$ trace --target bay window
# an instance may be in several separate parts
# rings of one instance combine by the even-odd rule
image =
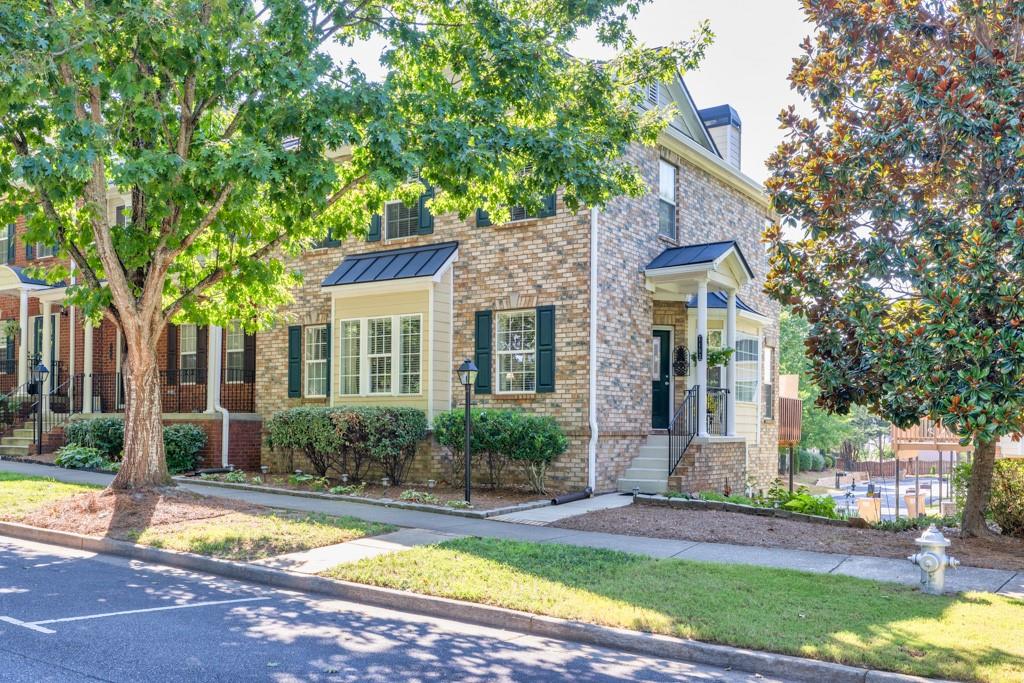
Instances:
[[[417,314],[354,319],[340,321],[339,356],[340,367],[339,394],[344,396],[367,395],[419,395],[422,388],[422,317]]]

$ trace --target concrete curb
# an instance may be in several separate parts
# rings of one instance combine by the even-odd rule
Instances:
[[[929,679],[826,662],[597,625],[386,588],[370,586],[175,551],[158,549],[126,542],[46,529],[8,522],[0,522],[0,535],[40,543],[105,554],[299,592],[320,594],[348,601],[555,639],[632,652],[643,655],[674,659],[815,683],[825,680],[835,683],[920,683]]]
[[[302,491],[250,484],[219,481],[178,475],[173,478],[176,482],[206,486],[249,491],[276,495],[291,496],[374,505],[381,507],[400,509],[478,519],[485,519],[500,515],[551,506],[550,500],[540,500],[486,510],[472,510],[420,504],[392,499],[384,499],[311,491]]]

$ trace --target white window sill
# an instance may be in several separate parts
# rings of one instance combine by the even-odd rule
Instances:
[[[503,399],[531,398],[537,395],[537,391],[524,391],[520,392],[496,392],[492,395],[494,398]]]

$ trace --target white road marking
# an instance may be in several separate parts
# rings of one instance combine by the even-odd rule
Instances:
[[[61,618],[26,622],[7,616],[0,616],[1,621],[51,635],[56,632],[41,625],[86,620],[135,614],[202,607],[270,600],[270,597],[263,597],[256,597],[204,602],[120,611]]]
[[[30,623],[24,622],[8,616],[0,616],[0,621],[23,627],[28,629],[47,634],[54,634],[55,631]]]

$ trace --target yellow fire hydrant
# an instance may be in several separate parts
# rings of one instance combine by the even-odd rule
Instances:
[[[920,580],[921,588],[924,592],[934,594],[942,594],[944,590],[944,581],[945,571],[947,567],[955,569],[961,564],[958,560],[946,554],[946,549],[951,543],[932,523],[915,542],[920,548],[919,552],[907,558],[920,568]]]

